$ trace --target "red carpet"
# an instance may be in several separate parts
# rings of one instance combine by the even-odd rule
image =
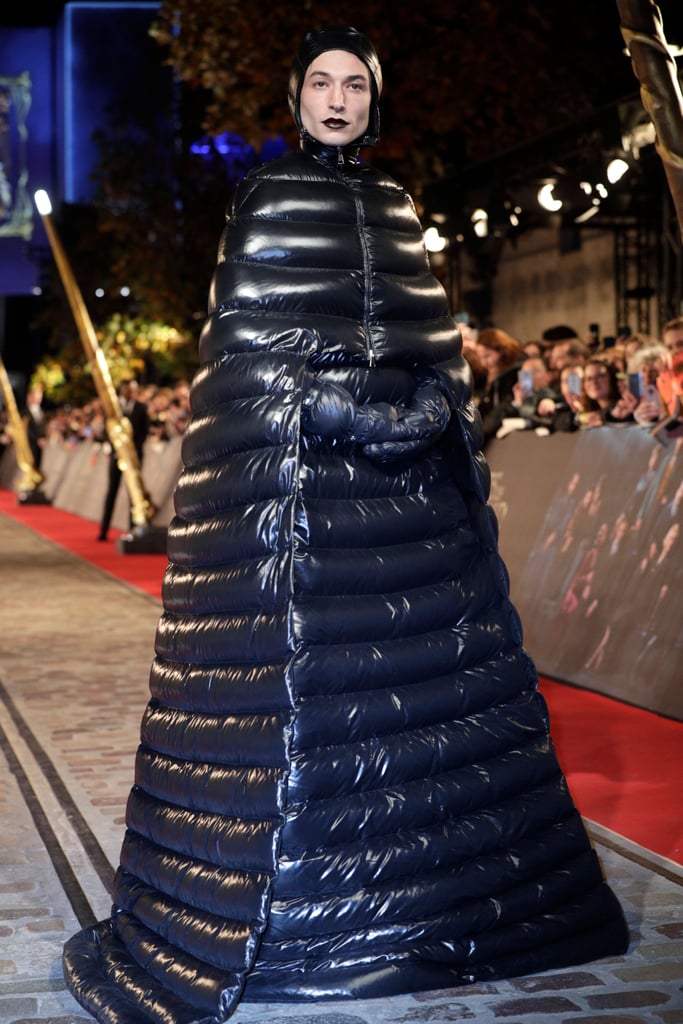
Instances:
[[[680,780],[683,776],[683,724],[584,690],[542,679],[541,688],[549,704],[553,738],[576,803],[583,816],[664,857],[683,865],[683,817],[681,813]],[[114,539],[103,544],[95,540],[98,525],[49,506],[20,505],[13,493],[0,489],[0,514],[6,514],[99,568],[159,599],[166,558],[162,555],[117,554]]]
[[[117,554],[115,540],[122,532],[114,529],[109,530],[109,539],[105,542],[97,542],[98,524],[48,505],[20,505],[14,493],[0,488],[0,512],[24,524],[38,533],[115,577],[131,584],[161,600],[161,585],[166,563],[166,555]]]

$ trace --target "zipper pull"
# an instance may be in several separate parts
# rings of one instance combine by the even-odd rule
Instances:
[[[338,157],[337,161],[338,167],[343,167],[344,163],[343,153],[343,149],[340,145],[338,148]]]

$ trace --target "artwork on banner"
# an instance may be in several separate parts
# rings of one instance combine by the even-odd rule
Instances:
[[[539,440],[530,430],[494,443],[487,453],[493,472],[492,502],[500,521],[501,549],[510,574],[512,597],[522,618],[525,644],[543,675],[573,683],[683,721],[683,693],[680,682],[683,659],[683,634],[679,597],[683,584],[683,438],[663,445],[644,428],[608,426]]]
[[[33,211],[28,189],[28,171],[26,155],[28,134],[27,119],[31,104],[31,76],[26,72],[17,77],[0,77],[0,236],[16,236],[30,239],[33,229]]]

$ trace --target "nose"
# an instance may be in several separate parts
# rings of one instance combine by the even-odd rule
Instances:
[[[344,109],[345,105],[345,101],[343,88],[340,82],[332,87],[330,98],[330,107],[336,111],[340,111]]]

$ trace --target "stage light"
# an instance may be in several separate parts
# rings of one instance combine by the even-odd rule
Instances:
[[[482,208],[478,208],[473,211],[470,219],[473,225],[473,229],[476,236],[480,238],[485,238],[488,234],[488,212]]]
[[[581,214],[574,218],[574,223],[579,224],[585,223],[598,213],[600,207],[599,200],[593,200],[594,204]]]
[[[440,235],[437,227],[431,226],[424,231],[424,239],[427,250],[434,253],[443,251],[446,245],[447,239]]]
[[[607,178],[610,184],[615,184],[629,171],[629,164],[622,158],[615,158],[610,161],[606,169]]]
[[[52,211],[52,205],[48,193],[44,190],[37,190],[34,194],[34,199],[37,209],[41,216],[49,216]]]
[[[554,195],[555,182],[548,182],[539,189],[537,197],[540,206],[544,209],[550,212],[555,212],[560,210],[563,204],[561,200],[556,198]]]

